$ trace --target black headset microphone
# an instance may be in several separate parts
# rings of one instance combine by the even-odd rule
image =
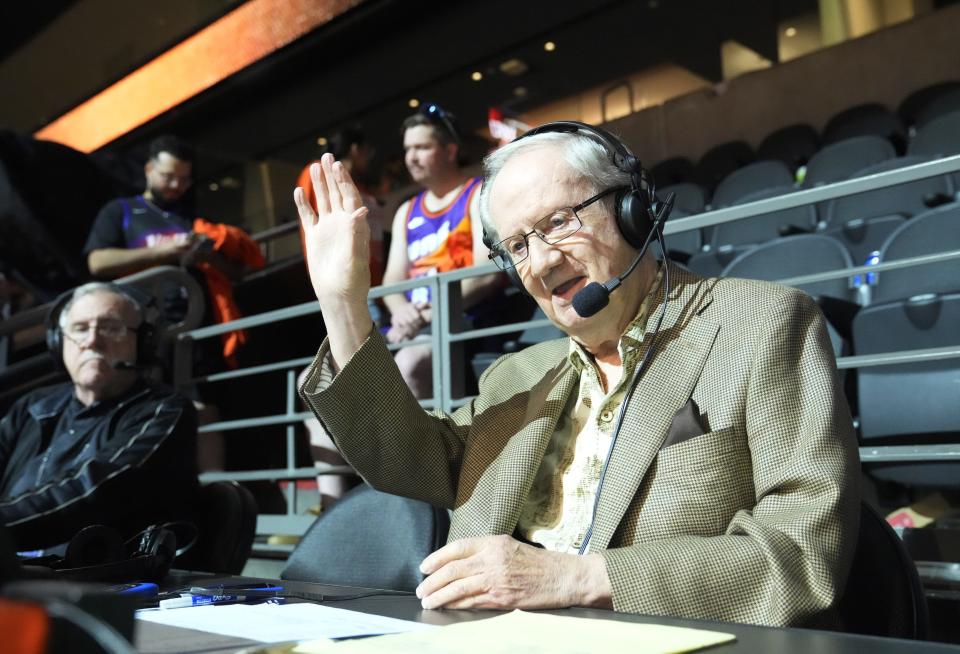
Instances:
[[[600,311],[608,305],[610,294],[620,287],[621,283],[635,270],[646,253],[653,237],[662,228],[662,224],[668,218],[675,199],[675,194],[671,193],[658,209],[651,228],[641,249],[626,271],[620,275],[612,278],[603,284],[592,282],[576,293],[572,300],[572,305],[577,314],[583,318],[591,317]]]

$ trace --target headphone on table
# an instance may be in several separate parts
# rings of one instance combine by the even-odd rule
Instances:
[[[114,292],[132,301],[137,305],[141,320],[140,325],[134,330],[137,337],[136,361],[131,363],[131,368],[147,367],[156,361],[157,333],[156,325],[148,317],[148,309],[156,304],[155,297],[132,286],[110,283],[105,283],[104,292]],[[71,289],[58,296],[54,301],[45,318],[46,342],[48,350],[58,371],[63,371],[63,335],[59,322],[62,311],[71,300],[76,289]]]
[[[20,559],[22,563],[32,572],[45,568],[52,572],[55,577],[79,581],[124,582],[139,581],[159,581],[164,578],[177,556],[185,552],[194,544],[197,534],[196,528],[190,523],[166,523],[150,525],[126,541],[118,530],[104,525],[96,524],[81,529],[70,541],[63,556],[50,555],[34,559]],[[186,542],[183,547],[177,548],[180,541]]]
[[[655,224],[659,223],[660,205],[650,176],[639,160],[619,138],[604,129],[577,121],[554,121],[534,128],[517,138],[515,142],[534,135],[552,132],[567,133],[583,132],[604,147],[617,169],[630,175],[631,183],[616,192],[614,200],[615,221],[622,236],[633,247],[639,250],[644,246]],[[514,266],[504,271],[514,285],[526,294],[526,290]],[[495,244],[491,236],[484,229],[483,242],[491,251]]]

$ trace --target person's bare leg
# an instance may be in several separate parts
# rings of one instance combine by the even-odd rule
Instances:
[[[432,348],[428,345],[417,345],[398,350],[394,357],[401,374],[416,398],[423,399],[432,397]]]

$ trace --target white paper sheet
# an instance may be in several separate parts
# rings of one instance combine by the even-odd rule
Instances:
[[[168,609],[146,609],[137,611],[136,618],[140,620],[269,643],[396,633],[433,627],[424,624],[309,603],[281,604],[236,604]]]

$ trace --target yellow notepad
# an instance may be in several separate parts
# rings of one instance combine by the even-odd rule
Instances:
[[[360,654],[370,652],[394,652],[414,654],[426,654],[455,652],[467,654],[514,654],[519,651],[528,654],[557,654],[602,651],[610,652],[629,651],[636,654],[677,654],[694,651],[736,640],[733,634],[653,624],[608,620],[568,617],[539,613],[517,611],[487,619],[455,624],[436,629],[345,641],[322,640],[303,643],[292,650],[298,654]]]

